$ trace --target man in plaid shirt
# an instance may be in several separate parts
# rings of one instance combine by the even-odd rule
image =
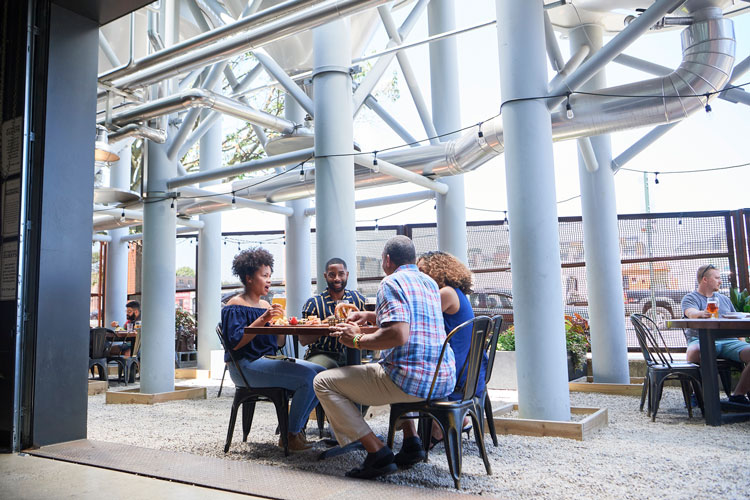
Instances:
[[[315,391],[327,415],[338,441],[343,446],[358,439],[368,452],[363,465],[348,472],[347,476],[359,478],[373,478],[396,471],[398,463],[412,463],[413,453],[423,453],[421,443],[410,427],[405,427],[404,446],[397,456],[374,435],[354,404],[374,406],[444,397],[453,391],[456,379],[454,354],[448,345],[431,395],[430,388],[437,366],[439,355],[446,337],[444,327],[438,286],[430,277],[420,272],[415,265],[416,253],[412,241],[404,236],[396,236],[386,243],[382,257],[382,265],[386,275],[378,290],[376,312],[351,312],[347,323],[333,327],[343,345],[361,349],[384,350],[380,362],[358,366],[349,366],[321,372],[314,380]],[[362,334],[358,325],[366,322],[376,323],[380,329],[370,334]]]

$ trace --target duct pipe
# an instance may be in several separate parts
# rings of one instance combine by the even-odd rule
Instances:
[[[127,219],[143,220],[144,213],[140,211],[128,209],[110,207],[95,205],[93,210],[98,213],[122,218],[123,216]],[[202,228],[203,224],[198,220],[186,219],[178,217],[176,222],[180,225],[195,228]]]
[[[180,43],[131,63],[129,67],[121,68],[98,76],[101,81],[110,81],[127,76],[139,71],[152,67],[157,64],[168,61],[191,50],[201,47],[261,24],[284,16],[290,13],[322,2],[324,0],[287,0],[262,11],[262,12],[248,16],[235,22],[207,32]]]
[[[191,89],[144,104],[138,105],[112,115],[112,123],[121,125],[134,121],[143,121],[180,111],[184,109],[198,108],[213,109],[227,115],[261,125],[267,128],[287,134],[291,133],[297,128],[295,124],[277,116],[255,109],[230,98],[202,89]],[[98,122],[103,122],[103,118],[99,118]]]
[[[312,158],[314,154],[313,148],[290,152],[268,157],[262,159],[245,162],[231,166],[222,168],[218,171],[192,173],[184,176],[172,178],[167,181],[167,188],[172,189],[210,180],[220,179],[246,173],[267,169],[301,161]],[[242,186],[238,184],[231,189],[236,193],[248,185]],[[252,179],[244,182],[252,184],[258,180]]]
[[[198,199],[204,197],[210,200],[230,207],[233,205],[243,208],[251,208],[257,210],[289,216],[293,215],[293,211],[290,207],[278,206],[261,202],[246,199],[228,194],[222,194],[208,190],[186,186],[179,189],[184,195]],[[197,214],[202,214],[211,213],[193,205],[178,209],[179,214],[186,216]],[[181,220],[182,219],[178,219],[178,224]]]
[[[570,417],[570,402],[568,385],[564,327],[558,219],[555,199],[554,163],[549,112],[543,101],[520,99],[529,95],[543,95],[547,88],[547,79],[542,2],[496,0],[500,79],[503,97],[511,101],[505,106],[504,115],[508,134],[505,164],[513,280],[512,286],[517,365],[519,418],[568,421]],[[539,292],[544,289],[545,305],[539,309]]]
[[[398,179],[421,186],[441,194],[446,194],[449,190],[448,186],[444,183],[436,182],[416,173],[393,164],[387,161],[380,159],[375,160],[374,157],[370,157],[365,155],[357,155],[355,158],[355,163],[361,166],[367,167],[375,172],[380,172]]]
[[[595,382],[625,384],[630,382],[625,329],[625,314],[623,300],[622,267],[620,263],[620,236],[618,226],[614,175],[611,169],[606,167],[612,160],[610,135],[579,138],[579,179],[581,198],[585,268],[587,284],[593,373]],[[603,40],[603,27],[592,24],[587,24],[570,30],[570,45],[571,51],[590,44],[592,51],[600,50]],[[583,85],[582,89],[593,92],[606,86],[606,75],[603,69]]]
[[[126,242],[142,240],[144,234],[140,233],[133,233],[125,236],[121,237],[121,242]],[[184,227],[175,229],[177,234],[195,233],[195,228]],[[197,232],[195,236],[198,236]]]
[[[328,23],[336,19],[341,19],[385,3],[389,0],[328,0],[301,11],[291,12],[284,16],[270,21],[262,25],[207,46],[188,51],[181,50],[157,63],[134,65],[144,70],[119,78],[104,75],[104,80],[111,80],[114,86],[127,88],[148,85],[180,74],[201,66],[214,63],[261,47],[267,44]],[[252,16],[237,22],[247,22]]]
[[[421,191],[387,196],[355,201],[355,209],[362,209],[408,202],[425,200],[430,199],[434,199],[436,195],[435,191],[427,190]],[[310,208],[305,208],[304,213],[305,216],[314,216],[316,212],[315,207],[308,207]]]
[[[122,127],[108,135],[108,144],[114,144],[127,138],[134,137],[144,138],[156,143],[162,144],[166,142],[167,136],[165,131],[149,127],[141,124],[131,123]]]
[[[100,234],[96,233],[92,235],[92,241],[97,242],[110,242],[112,241],[112,237],[106,234]]]

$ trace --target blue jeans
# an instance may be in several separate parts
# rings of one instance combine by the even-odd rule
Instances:
[[[313,378],[326,368],[297,358],[294,362],[281,360],[262,358],[253,361],[243,358],[237,361],[239,366],[249,383],[255,387],[282,387],[294,392],[289,412],[289,432],[298,433],[303,429],[311,412],[317,406],[318,401],[313,388]],[[236,386],[244,386],[242,378],[235,370],[234,365],[230,363],[229,368],[230,375]]]

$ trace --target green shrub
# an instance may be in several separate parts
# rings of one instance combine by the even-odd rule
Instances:
[[[747,288],[740,293],[738,288],[734,288],[730,290],[730,297],[731,301],[734,306],[736,311],[741,312],[750,313],[750,297]]]
[[[515,345],[514,326],[512,325],[498,336],[497,350],[502,351],[515,351]]]

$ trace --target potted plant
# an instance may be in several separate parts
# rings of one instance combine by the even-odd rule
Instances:
[[[197,325],[193,315],[187,311],[178,307],[175,311],[175,350],[178,352],[186,352],[195,351],[196,347]]]
[[[573,380],[585,376],[587,372],[587,353],[590,347],[589,339],[590,333],[590,329],[588,321],[576,313],[575,315],[565,315],[566,342],[568,365],[568,379]]]
[[[747,289],[740,292],[738,288],[734,288],[730,290],[730,297],[731,301],[737,312],[750,313],[750,296]]]

